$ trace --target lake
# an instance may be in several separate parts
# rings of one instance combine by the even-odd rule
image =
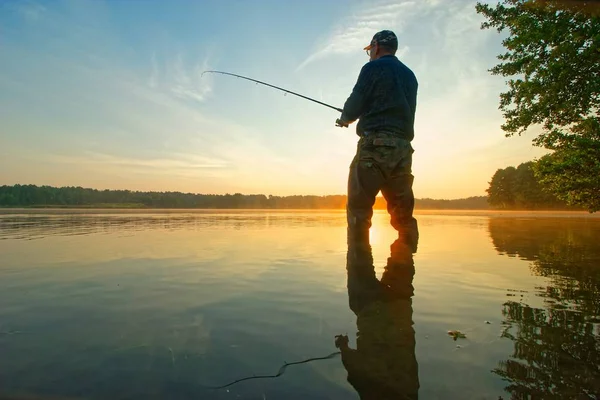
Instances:
[[[399,243],[385,212],[376,211],[371,232],[372,251],[348,252],[344,211],[212,211],[0,210],[0,395],[36,398],[144,399],[332,399],[386,398],[384,393],[395,393],[394,398],[456,399],[541,398],[596,399],[600,389],[600,217],[583,213],[540,213],[416,212],[420,234],[416,254]]]

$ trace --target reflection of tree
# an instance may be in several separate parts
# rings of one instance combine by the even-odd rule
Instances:
[[[510,382],[506,389],[514,399],[528,398],[561,399],[596,398],[583,396],[592,396],[600,393],[600,339],[598,330],[594,328],[594,324],[587,321],[585,315],[568,310],[549,310],[533,308],[514,302],[508,302],[504,305],[503,314],[507,325],[516,327],[516,334],[512,334],[507,331],[503,336],[515,341],[514,351],[510,359],[500,362],[498,367],[492,371]]]
[[[556,218],[552,219],[536,219],[490,218],[489,230],[494,246],[499,253],[532,261],[530,268],[535,275],[549,277],[549,285],[539,294],[549,300],[555,308],[569,307],[589,315],[600,316],[600,221],[581,219]]]
[[[600,307],[600,247],[597,242],[600,235],[600,223],[581,219],[532,219],[526,220],[491,218],[489,225],[489,230],[494,246],[499,253],[522,258],[531,261],[531,269],[534,274],[548,278],[548,284],[538,293],[547,300],[548,308],[534,308],[521,303],[511,302],[504,303],[503,314],[508,328],[503,336],[514,341],[514,351],[511,358],[502,362],[492,371],[511,383],[506,389],[514,399],[528,398],[563,399],[595,398],[600,392]]]
[[[411,248],[399,239],[391,247],[391,255],[385,268],[381,281],[376,278],[370,246],[349,245],[347,257],[349,306],[357,316],[358,337],[355,350],[349,347],[347,336],[338,337],[336,344],[342,352],[342,361],[348,373],[348,380],[359,394],[361,399],[417,399],[419,389],[418,366],[415,354],[415,334],[412,317],[413,276],[415,272]]]

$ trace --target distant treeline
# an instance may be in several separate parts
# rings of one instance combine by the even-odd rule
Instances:
[[[498,169],[493,176],[486,191],[488,194],[488,201],[492,208],[505,209],[522,209],[539,210],[544,209],[549,210],[553,209],[574,210],[580,210],[580,207],[568,206],[565,202],[560,200],[550,192],[549,188],[545,187],[536,176],[534,172],[534,161],[519,164],[516,168],[512,166],[502,169]]]
[[[0,206],[9,207],[72,207],[125,208],[191,208],[214,209],[344,209],[346,205],[346,195],[338,195],[317,196],[309,195],[278,196],[258,194],[254,195],[244,195],[239,193],[219,195],[215,194],[199,194],[175,192],[146,192],[123,190],[101,190],[78,187],[59,187],[28,185],[20,185],[8,186],[0,186]],[[481,196],[454,200],[417,199],[415,207],[422,209],[488,209],[487,196]],[[375,209],[386,209],[386,203],[383,198],[378,198],[375,205]]]

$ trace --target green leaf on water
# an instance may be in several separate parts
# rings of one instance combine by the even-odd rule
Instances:
[[[452,336],[455,341],[459,338],[466,338],[466,335],[458,330],[451,330],[447,332],[448,334],[448,335]]]

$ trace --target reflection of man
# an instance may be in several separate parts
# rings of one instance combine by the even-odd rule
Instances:
[[[347,256],[347,283],[350,307],[357,316],[357,325],[358,331],[356,349],[350,349],[347,336],[336,336],[336,345],[341,351],[343,363],[348,373],[347,379],[359,394],[361,399],[417,399],[419,390],[418,365],[415,354],[415,335],[412,318],[412,298],[414,291],[412,282],[415,271],[411,246],[401,239],[397,239],[391,246],[391,255],[388,259],[381,281],[376,278],[370,246],[357,246],[349,244]]]

